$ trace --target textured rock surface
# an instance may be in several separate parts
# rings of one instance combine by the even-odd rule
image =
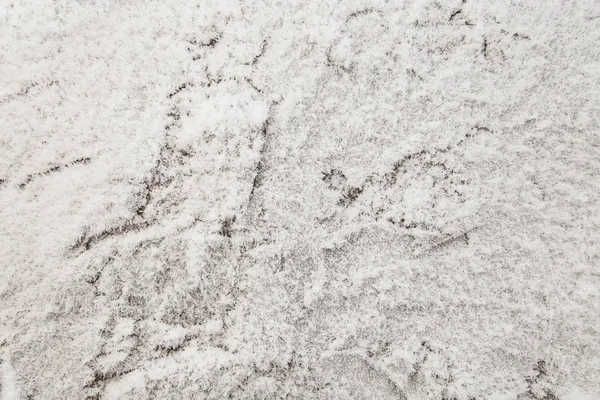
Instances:
[[[0,393],[1,399],[244,399],[263,398],[467,400],[480,399],[575,400],[600,398],[600,7],[596,1],[351,1],[168,1],[5,1],[0,6]]]

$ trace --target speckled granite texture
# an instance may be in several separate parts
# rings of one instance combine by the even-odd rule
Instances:
[[[212,399],[593,400],[600,398],[600,8],[598,1],[346,1],[57,1],[4,0],[0,5],[0,399]]]

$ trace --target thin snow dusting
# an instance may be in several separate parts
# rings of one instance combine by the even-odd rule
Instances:
[[[594,0],[302,1],[241,0],[165,1],[130,0],[4,0],[0,5],[0,399],[211,399],[594,400],[600,398],[600,3]]]

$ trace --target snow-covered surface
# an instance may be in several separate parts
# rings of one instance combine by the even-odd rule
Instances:
[[[600,4],[595,0],[569,1],[346,1],[68,1],[4,0],[0,5],[0,392],[1,399],[283,399],[478,399],[577,400],[600,399]]]

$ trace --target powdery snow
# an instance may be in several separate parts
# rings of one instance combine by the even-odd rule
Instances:
[[[329,1],[59,1],[7,0],[0,5],[0,393],[1,399],[284,399],[588,400],[600,398],[600,18],[600,5],[594,0],[571,1]]]

